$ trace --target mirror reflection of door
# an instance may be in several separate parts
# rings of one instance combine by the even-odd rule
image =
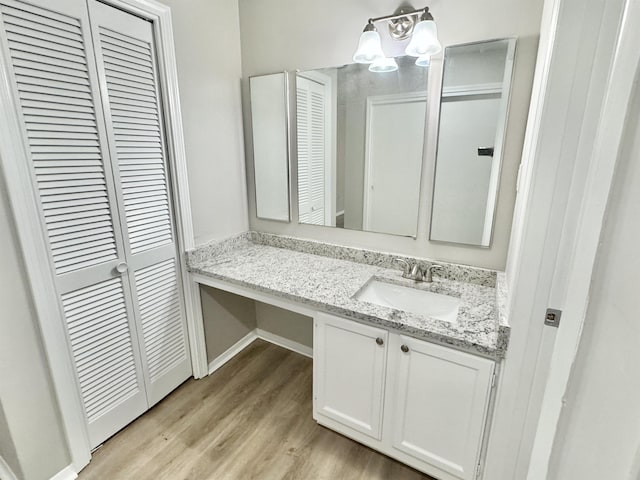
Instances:
[[[503,39],[446,47],[445,55],[438,140],[431,221],[430,240],[490,247],[497,198],[515,48],[515,39]]]
[[[421,170],[423,150],[423,141],[426,113],[426,92],[411,93],[368,97],[367,101],[365,147],[365,176],[363,226],[363,230],[409,236],[415,235],[416,220],[418,213],[420,186],[420,176],[415,174]]]
[[[432,238],[446,238],[460,243],[483,245],[485,233],[485,224],[493,157],[489,155],[478,155],[478,148],[493,148],[496,141],[496,127],[500,113],[501,97],[500,93],[459,91],[454,94],[443,93],[440,118],[441,133],[439,137],[438,150],[439,158],[445,160],[438,163],[437,171],[438,179],[434,201],[434,213],[432,227]]]
[[[417,218],[424,137],[428,68],[416,65],[414,57],[398,57],[398,71],[381,73],[370,71],[367,64],[351,64],[296,73],[297,122],[293,132],[297,137],[298,193],[299,223],[329,226],[355,230],[366,230],[406,236],[415,236],[417,231]],[[367,179],[371,180],[375,194],[366,185]],[[370,172],[365,170],[365,164],[369,165]]]
[[[296,79],[296,97],[297,133],[299,222],[309,224],[335,226],[336,215],[334,197],[335,199],[335,162],[334,133],[335,114],[332,107],[332,96],[333,82],[331,77],[317,72],[306,72],[305,76],[298,75]]]

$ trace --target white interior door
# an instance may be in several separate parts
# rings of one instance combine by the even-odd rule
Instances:
[[[4,66],[11,81],[22,122],[25,144],[31,158],[34,184],[38,192],[44,231],[48,237],[52,266],[56,274],[56,285],[66,320],[69,341],[73,354],[79,386],[83,397],[91,444],[95,446],[146,410],[147,404],[129,277],[115,270],[126,258],[112,174],[112,164],[108,149],[94,57],[92,51],[86,4],[83,0],[31,1],[0,0],[2,45],[11,60],[11,65]]]
[[[478,148],[494,147],[496,143],[496,132],[502,104],[500,93],[488,95],[465,95],[444,97],[441,106],[437,161],[432,212],[431,239],[478,245],[484,245],[485,224],[486,218],[493,218],[493,214],[487,215],[488,200],[491,184],[490,180],[494,166],[493,156],[478,156]]]
[[[151,23],[94,0],[89,0],[90,16],[103,101],[117,195],[121,215],[126,259],[141,350],[149,407],[156,403],[191,375],[191,368],[183,301],[174,230],[161,109]]]
[[[409,236],[416,236],[426,112],[426,94],[417,94],[370,97],[367,102],[365,150],[365,178],[363,228],[369,231]]]
[[[327,108],[328,96],[327,89],[324,84],[299,76],[296,80],[296,92],[298,171],[298,187],[299,223],[322,225],[331,225],[331,213],[327,206],[330,202],[329,193],[331,189],[327,177],[331,177],[330,164],[330,158],[331,133],[328,125],[330,113]]]

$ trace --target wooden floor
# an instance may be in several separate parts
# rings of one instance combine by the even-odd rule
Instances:
[[[194,480],[303,479],[351,480],[356,479],[427,480],[431,478],[317,424],[312,418],[312,360],[263,341],[257,340],[217,372],[202,380],[189,380],[151,410],[110,439],[94,453],[91,463],[78,475],[81,480],[153,479]]]

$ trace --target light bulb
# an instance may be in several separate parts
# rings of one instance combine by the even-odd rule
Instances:
[[[394,58],[387,58],[383,57],[383,58],[377,60],[372,63],[369,67],[369,71],[374,72],[380,73],[391,72],[398,70],[398,66]]]
[[[416,66],[425,67],[429,67],[431,62],[431,56],[429,55],[422,55],[424,56],[420,56],[416,59],[415,64]]]

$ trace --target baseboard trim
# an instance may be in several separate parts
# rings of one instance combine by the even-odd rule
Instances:
[[[8,480],[18,480],[17,476],[15,474],[4,458],[0,455],[0,479],[4,480],[5,478]]]
[[[73,480],[77,478],[78,477],[77,473],[70,464],[51,478],[50,480]]]
[[[297,342],[261,329],[254,329],[238,341],[224,352],[208,364],[208,372],[209,376],[237,355],[254,341],[259,338],[268,342],[310,358],[314,357],[312,348]],[[57,478],[54,480],[62,480]]]
[[[209,363],[208,370],[209,375],[216,371],[238,354],[245,348],[258,338],[256,334],[256,330],[252,330],[224,352]]]
[[[257,337],[271,343],[300,354],[304,356],[312,358],[313,356],[313,351],[312,347],[307,346],[289,339],[261,329],[256,329],[255,332]]]

